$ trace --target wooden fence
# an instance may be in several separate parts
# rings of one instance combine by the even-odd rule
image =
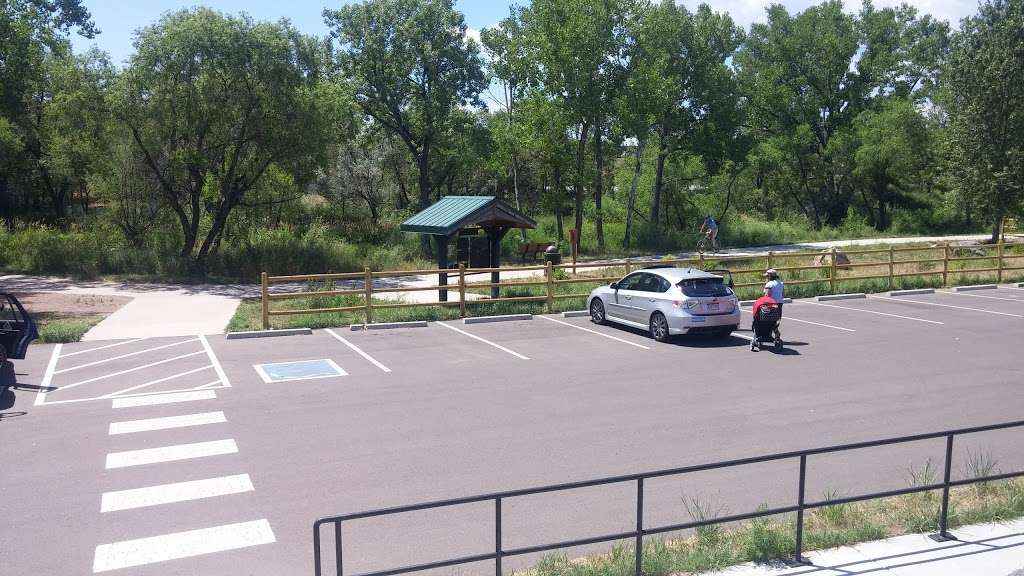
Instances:
[[[264,272],[261,279],[262,326],[269,330],[273,316],[326,313],[361,312],[367,324],[373,322],[374,310],[416,307],[458,307],[460,316],[465,317],[469,306],[502,302],[544,302],[550,312],[557,300],[586,297],[579,293],[559,293],[558,286],[583,283],[598,284],[614,281],[636,269],[655,264],[724,269],[736,276],[762,274],[766,268],[774,268],[784,276],[791,272],[818,271],[816,279],[787,279],[785,285],[828,284],[829,293],[836,293],[839,283],[854,280],[886,279],[891,290],[897,278],[942,276],[942,286],[948,286],[952,277],[965,274],[995,273],[997,282],[1002,282],[1006,272],[1024,271],[1024,251],[1017,254],[1006,252],[1024,246],[1018,243],[960,246],[947,244],[925,247],[894,247],[841,251],[769,253],[763,256],[728,256],[650,261],[625,260],[537,266],[486,268],[457,268],[441,270],[373,271],[367,269],[360,273],[271,276]],[[358,305],[323,308],[271,309],[274,301],[325,297],[354,296],[363,299]],[[374,302],[374,295],[441,290],[459,293],[455,301],[420,303],[394,302]],[[374,280],[439,274],[458,279],[455,284],[408,287],[374,287]],[[271,293],[270,284],[308,282],[337,282],[362,282],[360,287],[350,289]],[[493,288],[544,287],[542,295],[467,299],[467,290]],[[467,277],[475,274],[528,272],[537,273],[537,279],[516,279],[498,282],[467,282]],[[763,261],[763,266],[752,268],[730,268],[728,263]],[[981,268],[959,268],[959,264],[986,261],[991,265]],[[735,283],[737,289],[761,286],[763,281]],[[786,265],[794,260],[813,258],[814,264]],[[898,258],[901,254],[926,253],[926,257]],[[908,272],[897,270],[908,265],[918,266],[919,270]],[[869,273],[840,275],[840,271],[864,270]],[[935,270],[920,270],[934,265]]]

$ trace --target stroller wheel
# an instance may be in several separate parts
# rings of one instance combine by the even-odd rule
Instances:
[[[776,350],[781,350],[783,347],[783,342],[781,338],[782,337],[777,337],[774,341],[774,346]]]
[[[751,341],[750,348],[751,351],[758,351],[759,347],[757,343],[756,339]]]

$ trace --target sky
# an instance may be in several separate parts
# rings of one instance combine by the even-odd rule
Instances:
[[[101,33],[91,40],[75,36],[71,39],[77,52],[94,45],[110,54],[113,62],[119,66],[133,54],[133,40],[135,31],[156,21],[165,12],[200,5],[204,5],[226,13],[236,14],[245,11],[256,19],[273,20],[287,18],[299,29],[307,34],[326,35],[328,31],[321,14],[325,7],[336,8],[347,2],[336,0],[291,0],[284,2],[277,0],[83,0]],[[703,1],[718,11],[728,12],[737,23],[746,27],[755,21],[763,21],[766,6],[779,1],[794,13],[819,2],[815,0],[681,0],[687,7],[693,9]],[[456,6],[465,16],[467,25],[474,31],[494,25],[508,14],[510,3],[506,0],[456,0]],[[977,0],[906,0],[920,11],[951,22],[955,26],[960,19],[974,13],[977,7]],[[899,4],[903,0],[874,0],[876,8]],[[854,12],[860,5],[860,0],[843,0],[848,9]]]

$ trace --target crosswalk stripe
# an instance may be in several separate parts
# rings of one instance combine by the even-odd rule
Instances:
[[[212,390],[204,390],[200,391],[193,391],[163,394],[156,394],[136,397],[118,398],[112,400],[112,408],[140,407],[141,406],[158,405],[183,402],[212,399],[216,399],[216,393]]]
[[[154,448],[108,453],[106,459],[106,468],[110,469],[173,461],[199,458],[226,454],[237,453],[238,449],[234,439],[221,440],[175,445]]]
[[[104,493],[101,500],[101,512],[110,512],[215,497],[253,491],[254,489],[248,474],[241,474],[200,480],[180,482]]]
[[[97,573],[177,559],[185,558],[246,547],[274,543],[276,540],[269,523],[266,519],[244,522],[118,542],[96,546],[92,572]]]
[[[118,422],[114,422],[109,425],[109,434],[113,435],[180,428],[226,422],[223,411],[217,411],[174,416],[144,419]]]

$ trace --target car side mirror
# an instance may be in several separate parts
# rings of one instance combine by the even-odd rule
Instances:
[[[610,284],[610,288],[614,290],[617,290],[618,288],[618,284],[617,282],[613,282]]]

